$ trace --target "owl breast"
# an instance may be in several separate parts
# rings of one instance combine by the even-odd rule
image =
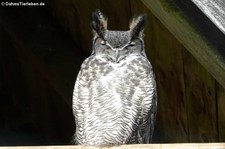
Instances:
[[[154,77],[151,65],[147,59],[140,55],[132,55],[128,58],[120,63],[113,63],[99,57],[93,56],[86,59],[82,65],[76,81],[73,97],[73,107],[76,123],[76,132],[75,137],[78,144],[89,145],[95,145],[99,146],[104,145],[118,145],[128,143],[133,139],[138,138],[137,135],[139,127],[147,124],[149,113],[152,106],[152,101],[154,94],[155,87],[154,84]],[[138,143],[137,139],[135,143]]]

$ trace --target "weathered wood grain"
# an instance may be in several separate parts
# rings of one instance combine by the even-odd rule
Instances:
[[[83,55],[81,56],[84,58],[91,53],[92,36],[92,32],[90,24],[91,22],[91,14],[95,9],[100,8],[100,1],[98,0],[81,0],[83,1],[75,0],[59,0],[57,1],[51,0],[49,1],[48,2],[50,7],[57,20],[61,23],[62,27],[69,33],[74,40],[76,45],[79,45],[79,49],[75,49],[82,51]]]
[[[188,135],[189,135],[187,123],[186,103],[184,83],[183,72],[183,66],[182,53],[183,47],[172,35],[159,21],[156,17],[153,22],[153,47],[157,53],[155,58],[156,62],[156,71],[158,90],[158,111],[156,127],[156,132],[159,134],[155,134],[157,138],[157,141],[162,142],[188,142]]]
[[[165,4],[166,2],[167,1],[150,0],[152,1],[146,0],[142,0],[143,2],[152,12],[168,29],[184,46],[203,66],[224,88],[225,86],[225,65],[223,57],[201,36],[179,12],[172,9],[169,5]]]
[[[7,107],[4,107],[1,114],[1,125],[0,130],[12,132],[14,135],[8,133],[6,137],[12,136],[9,138],[4,137],[5,143],[1,138],[3,134],[0,135],[1,144],[15,144],[20,142],[20,138],[14,141],[15,138],[21,134],[24,134],[30,137],[32,137],[23,142],[23,144],[29,144],[31,139],[32,139],[33,135],[38,138],[42,138],[34,141],[37,144],[41,142],[44,144],[70,144],[75,127],[71,107],[71,100],[72,92],[66,87],[68,76],[60,75],[59,70],[60,72],[61,67],[53,67],[68,63],[69,64],[61,68],[72,66],[73,68],[75,63],[71,65],[67,62],[73,63],[69,57],[76,54],[69,52],[71,50],[63,49],[69,53],[58,55],[56,56],[57,61],[54,61],[51,56],[47,56],[49,61],[51,58],[51,62],[44,61],[38,54],[34,54],[34,48],[30,48],[26,38],[34,38],[31,35],[27,37],[22,36],[20,32],[31,34],[28,29],[33,28],[28,23],[26,24],[27,30],[23,30],[24,27],[16,28],[21,23],[11,23],[17,20],[10,20],[9,17],[1,15],[0,22],[4,29],[4,34],[1,34],[4,38],[1,45],[0,52],[0,68],[3,73],[2,77],[5,85],[8,98],[6,98]],[[56,75],[64,81],[64,85],[60,84],[56,78]],[[68,73],[65,68],[63,72],[64,73]],[[61,59],[64,55],[67,59]],[[74,73],[75,69],[69,69]],[[38,46],[42,45],[39,41]],[[23,19],[19,20],[23,22]],[[62,52],[62,49],[58,50]],[[50,38],[48,41],[51,42]],[[35,45],[33,41],[33,46]]]
[[[46,10],[40,9],[24,9],[19,12],[21,13],[17,18],[16,16],[19,10],[13,9],[14,10],[6,9],[0,9],[0,23],[11,36],[27,47],[29,52],[36,58],[38,62],[44,65],[42,72],[46,76],[57,91],[65,100],[70,107],[71,104],[72,92],[76,74],[80,67],[82,60],[82,55],[80,51],[76,51],[77,47],[73,43],[72,39],[68,39],[68,35],[57,25],[54,19],[47,14],[45,14]],[[20,52],[23,53],[22,49]]]
[[[216,107],[216,101],[215,84],[215,80],[190,54],[188,51],[184,50],[183,58],[184,60],[184,68],[185,90],[185,94],[187,99],[188,113],[188,120],[190,136],[190,142],[214,142],[218,141],[217,122],[216,114],[217,116]]]
[[[129,23],[131,15],[130,4],[129,0],[112,0],[114,1],[108,0],[100,0],[100,7],[102,11],[108,18],[108,29],[111,30],[128,30],[129,28]],[[117,10],[119,11],[114,11]]]
[[[217,108],[218,124],[219,140],[221,142],[225,142],[225,90],[220,84],[216,83],[216,87],[217,99]]]
[[[42,141],[52,144],[54,141],[54,145],[61,142],[59,141],[70,143],[70,139],[73,134],[74,126],[71,122],[73,118],[71,110],[63,99],[60,95],[54,88],[51,83],[48,79],[48,72],[43,72],[44,67],[24,44],[12,33],[9,34],[5,32],[4,34],[5,40],[3,46],[0,50],[1,68],[3,71],[3,77],[7,89],[10,93],[11,101],[9,101],[13,107],[8,107],[5,112],[6,112],[8,121],[6,125],[11,129],[22,129],[25,125],[30,125],[30,128],[37,132],[36,136],[42,138]],[[60,112],[62,109],[63,113]]]
[[[59,1],[52,0],[48,0],[47,2],[47,6],[48,6],[50,10],[53,15],[58,21],[67,33],[71,34],[74,41],[76,45],[79,45],[80,39],[79,27],[79,23],[75,23],[79,18],[78,16],[78,19],[76,15],[77,9],[76,7],[71,7],[71,5],[70,1],[66,0],[57,0]]]
[[[71,32],[73,35],[73,37],[80,36],[78,37],[80,42],[79,44],[85,53],[84,53],[86,58],[86,54],[90,54],[92,49],[92,39],[93,35],[91,27],[92,13],[94,10],[100,8],[100,1],[98,0],[92,1],[94,0],[81,0],[83,1],[77,0],[70,0],[71,5],[69,5],[77,11],[71,11],[75,14],[74,18],[72,17],[68,17],[68,19],[75,19],[70,23],[70,28],[73,28],[73,25],[77,24],[79,25],[78,32]],[[77,34],[78,33],[80,34]]]
[[[225,12],[224,8],[225,6],[225,2],[222,0],[200,0],[202,1],[196,0],[192,0],[192,2],[194,2],[203,13],[223,32],[224,35],[225,33]]]

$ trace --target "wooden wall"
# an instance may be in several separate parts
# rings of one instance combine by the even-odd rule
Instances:
[[[0,128],[20,128],[8,125],[11,124],[20,125],[21,127],[32,126],[32,131],[35,136],[39,132],[39,137],[45,136],[43,143],[51,144],[55,143],[60,144],[68,144],[70,137],[73,133],[74,129],[74,123],[71,106],[71,98],[73,85],[77,71],[80,66],[80,59],[83,59],[91,53],[92,33],[90,26],[91,14],[96,8],[100,8],[108,17],[109,29],[116,30],[127,30],[130,18],[135,14],[144,13],[148,14],[148,25],[145,31],[145,35],[146,52],[155,72],[157,78],[158,92],[158,112],[155,132],[153,138],[154,143],[207,142],[212,142],[225,141],[225,90],[217,82],[159,21],[143,4],[140,0],[53,0],[48,0],[45,8],[47,11],[37,15],[38,17],[29,16],[31,10],[21,13],[20,10],[6,15],[0,14],[0,29],[1,33],[0,50],[0,98],[3,99],[2,93],[6,93],[7,99],[10,99],[10,103],[5,103],[1,99],[0,110],[1,113],[0,118],[6,118],[0,124]],[[62,33],[54,28],[47,28],[48,31],[43,32],[43,30],[34,32],[35,28],[24,28],[23,24],[34,26],[35,24],[40,27],[40,21],[44,18],[43,13],[50,14],[48,17],[54,17],[53,22],[58,22],[61,27],[59,27],[67,33]],[[44,58],[35,52],[35,41],[38,50],[51,48],[54,52],[49,52]],[[19,11],[24,18],[22,19],[12,19],[20,17],[16,15]],[[50,36],[36,36],[39,32]],[[75,45],[69,47],[65,46],[71,44],[70,38]],[[41,47],[44,38],[44,43],[52,43]],[[9,108],[11,106],[16,106],[15,111]],[[36,20],[36,23],[32,24],[27,23]],[[18,117],[13,114],[20,114],[18,119],[13,118]],[[20,34],[20,32],[26,32],[25,36]],[[40,8],[36,8],[36,13],[38,13]],[[8,110],[3,108],[8,104]],[[44,20],[41,25],[46,26]],[[57,35],[63,38],[56,38]],[[60,48],[64,50],[55,50]],[[65,73],[69,75],[62,75]]]
[[[5,30],[1,30],[1,36],[2,36],[0,52],[0,69],[1,73],[0,84],[0,116],[1,120],[0,125],[0,145],[24,145],[53,144],[70,144],[73,133],[72,129],[75,129],[73,117],[70,109],[60,94],[49,80],[48,72],[44,71],[43,67],[29,49],[20,45],[13,39],[10,36]]]
[[[82,61],[82,55],[77,49],[73,42],[70,38],[63,30],[49,12],[44,8],[36,8],[32,7],[24,9],[17,7],[12,8],[8,7],[1,7],[0,12],[0,120],[0,146],[23,145],[50,145],[70,144],[75,130],[75,123],[72,111],[72,94],[75,78]]]
[[[156,73],[158,89],[158,113],[155,133],[153,138],[155,143],[176,142],[210,142],[225,141],[225,125],[224,120],[225,112],[224,108],[225,102],[224,90],[217,82],[178,41],[144,5],[140,0],[101,0],[89,1],[85,0],[81,2],[77,0],[70,0],[62,1],[49,1],[50,9],[65,29],[73,38],[75,42],[80,43],[79,45],[87,56],[90,52],[91,46],[92,33],[90,28],[91,14],[96,8],[100,8],[108,17],[109,26],[108,28],[112,30],[127,30],[130,18],[134,15],[141,13],[148,13],[148,25],[145,31],[145,37],[146,51]]]

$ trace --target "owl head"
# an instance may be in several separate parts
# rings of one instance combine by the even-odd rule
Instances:
[[[146,25],[147,19],[146,15],[141,15],[134,17],[131,21],[129,26],[129,30],[125,31],[120,31],[108,30],[107,27],[107,19],[104,15],[100,10],[96,10],[96,11],[92,13],[92,21],[91,25],[93,30],[94,36],[93,41],[92,54],[115,63],[119,63],[126,59],[128,57],[132,55],[137,55],[139,54],[145,56],[144,44],[143,37],[143,31]]]

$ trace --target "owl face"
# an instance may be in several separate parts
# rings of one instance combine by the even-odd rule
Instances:
[[[133,54],[143,54],[145,57],[144,51],[143,32],[146,22],[146,17],[145,15],[141,15],[133,19],[130,24],[130,30],[126,31],[117,31],[107,30],[107,20],[103,14],[98,10],[93,13],[92,18],[93,16],[92,26],[94,34],[93,45],[93,54],[100,57],[112,62],[117,63],[119,63],[126,59],[129,56]]]

